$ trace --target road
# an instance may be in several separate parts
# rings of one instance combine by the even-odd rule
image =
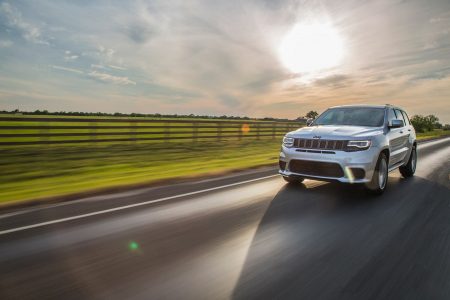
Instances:
[[[0,220],[0,299],[293,299],[450,299],[450,139],[420,144],[418,169],[414,178],[403,180],[397,171],[390,173],[388,189],[381,197],[368,196],[361,187],[340,185],[309,180],[298,186],[288,186],[270,169],[255,173],[245,173],[214,180],[180,184],[170,187],[151,188],[2,213]]]

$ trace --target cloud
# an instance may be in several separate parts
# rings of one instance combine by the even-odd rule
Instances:
[[[332,75],[322,78],[320,78],[314,81],[314,84],[318,86],[322,86],[334,88],[341,88],[347,86],[351,81],[350,77],[346,75],[342,74],[334,74],[336,75]]]
[[[28,41],[40,44],[50,44],[42,38],[41,29],[38,27],[29,23],[23,19],[21,12],[7,2],[0,3],[0,14],[4,16],[6,21],[6,25],[17,30],[22,34],[23,38]]]
[[[105,70],[112,69],[116,70],[123,71],[127,70],[127,68],[119,66],[113,65],[107,65],[107,66],[99,64],[92,64],[90,65],[92,69],[98,69]]]
[[[13,42],[9,40],[0,40],[0,48],[7,48],[12,46],[13,44]]]
[[[115,51],[114,49],[107,48],[101,45],[99,46],[98,47],[98,52],[101,57],[107,61],[111,61],[113,58]]]
[[[106,69],[106,67],[102,65],[96,64],[91,64],[91,68],[96,69]]]
[[[222,95],[218,95],[220,96],[218,97],[222,104],[223,104],[228,107],[235,107],[239,106],[241,102],[235,97],[231,95],[223,94]]]
[[[53,65],[51,67],[54,69],[63,71],[72,72],[70,73],[84,74],[84,72],[80,70],[72,68],[65,67],[61,66]]]
[[[446,22],[450,21],[450,11],[443,13],[438,15],[438,16],[433,17],[428,21],[432,24],[437,23]]]
[[[150,38],[154,35],[154,33],[151,29],[146,23],[141,21],[142,22],[135,22],[126,27],[125,33],[131,40],[138,44],[142,44],[148,42]]]
[[[136,82],[131,80],[127,77],[124,77],[116,76],[106,73],[101,73],[97,71],[93,71],[87,74],[89,75],[89,76],[104,82],[116,84],[121,85],[136,85]]]
[[[69,50],[67,50],[63,53],[65,53],[64,58],[65,61],[73,61],[79,58],[79,55],[74,54]]]
[[[119,66],[113,65],[109,65],[107,66],[113,69],[120,70],[124,71],[122,70],[126,70],[126,68]]]

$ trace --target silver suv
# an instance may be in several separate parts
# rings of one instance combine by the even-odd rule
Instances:
[[[415,171],[417,160],[415,131],[405,111],[400,108],[389,105],[378,106],[372,105],[362,105],[358,106],[341,106],[329,108],[316,119],[306,127],[287,133],[283,139],[279,161],[279,172],[288,183],[302,182],[306,178],[329,181],[337,181],[345,183],[364,183],[369,190],[376,194],[382,194],[386,187],[389,172],[398,168],[404,177],[412,177]]]

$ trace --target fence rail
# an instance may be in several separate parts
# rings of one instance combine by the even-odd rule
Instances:
[[[57,117],[53,118],[43,117],[0,117],[0,145],[25,145],[83,143],[146,141],[160,141],[183,140],[188,141],[211,140],[246,139],[277,138],[292,130],[300,127],[304,124],[296,122],[225,120],[188,120],[166,119],[140,119],[136,118],[130,119],[120,118],[79,118]]]

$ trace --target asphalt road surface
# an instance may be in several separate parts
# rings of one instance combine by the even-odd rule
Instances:
[[[94,197],[66,203],[36,207],[0,213],[0,299],[295,299],[450,299],[450,139],[420,144],[418,167],[415,178],[404,180],[397,171],[390,173],[388,189],[381,197],[368,196],[362,188],[307,180],[302,185],[288,186],[272,169],[201,182],[137,190],[119,194]]]

